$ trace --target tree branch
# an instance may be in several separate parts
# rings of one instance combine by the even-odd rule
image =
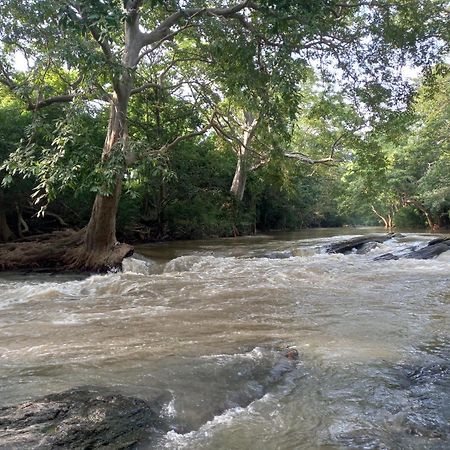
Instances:
[[[167,39],[167,37],[173,33],[169,30],[182,19],[191,20],[196,16],[224,17],[225,18],[231,17],[240,11],[246,8],[249,4],[249,0],[242,1],[244,2],[239,3],[234,6],[226,8],[192,8],[180,9],[161,22],[153,31],[147,33],[143,33],[141,37],[141,48],[158,43],[159,41]]]
[[[165,86],[161,84],[153,82],[144,83],[144,84],[138,87],[132,89],[130,93],[131,96],[138,94],[148,89],[152,88],[156,88],[164,90],[172,90],[176,89],[185,84],[185,81],[172,85]]]
[[[191,138],[205,134],[213,125],[214,117],[215,119],[216,112],[214,111],[208,123],[198,131],[179,136],[169,143],[160,148],[159,152],[165,152],[180,142],[184,140],[191,139]]]
[[[304,154],[295,152],[295,153],[284,152],[283,155],[284,157],[295,159],[300,161],[311,165],[333,163],[342,162],[342,161],[334,159],[333,157],[330,157],[318,159],[313,159]]]
[[[41,100],[39,100],[35,103],[31,102],[31,101],[28,103],[27,110],[31,111],[40,109],[56,103],[67,103],[71,102],[75,98],[75,94],[67,94],[63,95],[60,95]]]

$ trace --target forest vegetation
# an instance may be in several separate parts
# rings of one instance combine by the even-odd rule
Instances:
[[[0,268],[39,267],[103,270],[116,265],[133,250],[129,242],[241,235],[266,230],[293,230],[306,227],[356,225],[448,227],[450,222],[450,93],[448,3],[440,0],[297,1],[275,0],[233,1],[173,0],[0,0],[0,242]]]

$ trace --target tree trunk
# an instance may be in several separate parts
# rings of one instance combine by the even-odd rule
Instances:
[[[424,214],[425,217],[429,228],[432,230],[435,228],[435,225],[431,217],[431,216],[426,209],[418,200],[414,199],[404,199],[404,203],[409,205],[413,205],[415,207]]]
[[[243,128],[244,129],[243,138],[237,153],[237,163],[233,180],[230,190],[232,194],[238,201],[242,201],[245,190],[248,171],[249,155],[249,147],[254,134],[254,132],[258,122],[251,112],[246,111],[244,114],[245,120]]]
[[[9,226],[6,218],[4,202],[4,196],[2,191],[0,189],[0,242],[5,242],[15,237]]]
[[[132,70],[137,65],[140,48],[138,15],[134,14],[132,19],[125,21],[125,42],[122,60],[122,71],[119,78],[113,77],[114,92],[111,99],[109,123],[102,154],[102,162],[107,163],[113,156],[115,152],[121,152],[120,157],[124,160],[123,165],[116,175],[112,191],[109,195],[97,194],[86,230],[83,245],[74,265],[91,270],[103,270],[108,264],[120,265],[121,260],[117,262],[116,254],[120,259],[122,254],[129,254],[133,251],[132,247],[117,242],[116,235],[116,218],[122,187],[122,181],[125,169],[125,162],[128,157],[129,144],[128,139],[128,106],[133,85]]]
[[[14,238],[14,235],[9,226],[7,222],[5,213],[4,211],[0,211],[0,242],[4,242],[8,241],[13,238]]]
[[[242,201],[245,190],[247,176],[246,157],[246,150],[242,148],[239,151],[237,163],[234,176],[230,190],[230,191],[237,200]]]
[[[383,222],[384,226],[384,228],[389,229],[390,227],[389,218],[386,218],[379,213],[372,204],[371,207],[371,208],[375,215]]]
[[[122,184],[123,171],[119,171],[114,182],[114,186],[112,192],[108,195],[97,194],[86,231],[85,246],[88,252],[104,251],[112,247],[116,244],[116,216],[121,192]],[[120,99],[115,95],[111,103],[109,125],[102,155],[102,162],[105,163],[110,159],[115,151],[123,151],[122,147],[125,145],[125,140],[127,136],[126,116],[127,110],[128,98]]]

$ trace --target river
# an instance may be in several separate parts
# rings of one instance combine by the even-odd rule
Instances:
[[[172,425],[150,447],[158,449],[270,450],[313,449],[450,449],[450,251],[432,260],[372,261],[378,254],[424,244],[437,235],[407,233],[387,241],[365,255],[325,254],[322,249],[327,242],[340,240],[345,235],[373,232],[369,229],[345,229],[337,230],[309,230],[297,233],[265,235],[244,238],[142,245],[137,251],[146,257],[132,258],[124,264],[124,272],[93,276],[0,274],[0,407],[77,386],[107,386],[121,393],[148,399],[161,398],[163,419]],[[268,375],[286,346],[296,347],[300,356],[295,368],[274,382]]]

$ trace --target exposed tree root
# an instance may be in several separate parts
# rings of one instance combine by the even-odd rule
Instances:
[[[121,268],[122,260],[133,253],[133,247],[126,244],[117,244],[108,249],[101,251],[89,251],[84,244],[85,230],[78,231],[66,230],[28,238],[22,241],[0,245],[0,270],[41,270],[48,269],[54,271],[80,271],[103,272],[116,268]]]

